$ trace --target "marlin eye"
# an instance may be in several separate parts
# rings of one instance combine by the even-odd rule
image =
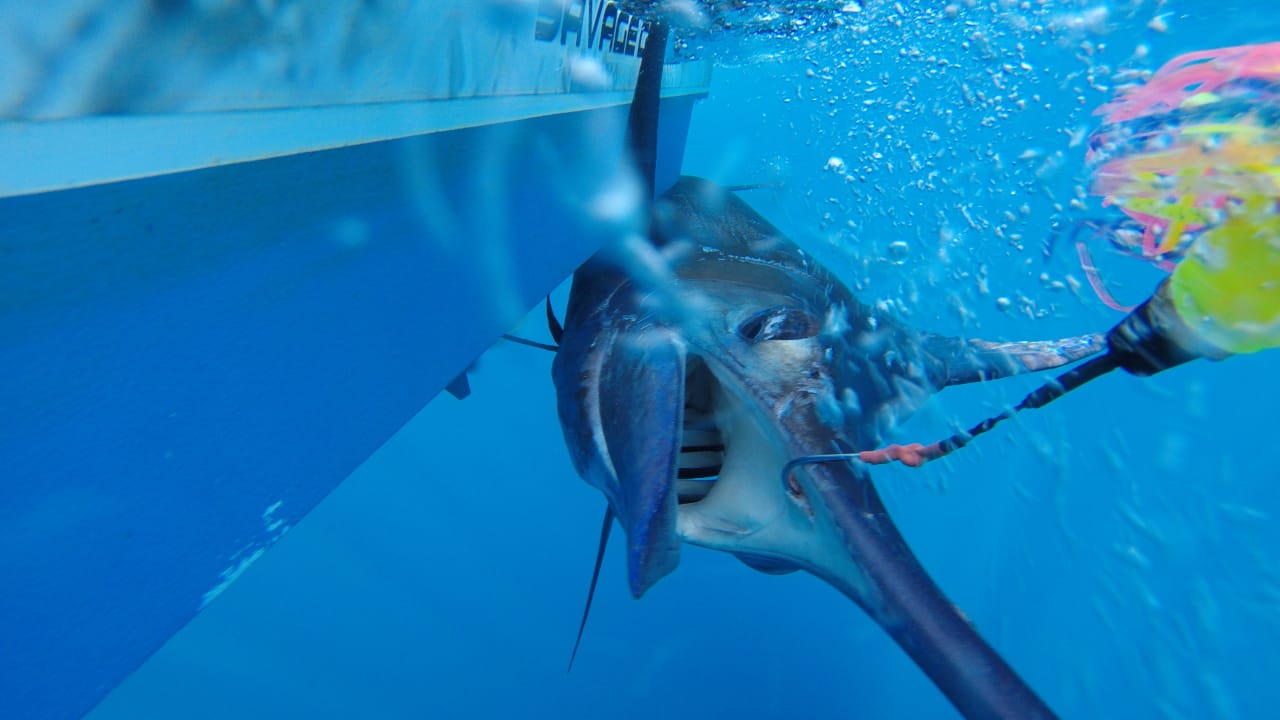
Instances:
[[[770,340],[798,340],[812,337],[818,334],[820,328],[819,324],[813,316],[803,310],[792,307],[780,306],[758,312],[741,324],[738,329],[739,334],[748,342],[755,343]]]

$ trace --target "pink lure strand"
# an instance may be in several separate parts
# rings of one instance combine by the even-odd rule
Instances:
[[[1081,266],[1091,287],[1099,299],[1110,308],[1122,312],[1130,312],[1137,306],[1126,306],[1121,304],[1110,294],[1101,278],[1088,250],[1084,242],[1077,242],[1076,247]]]

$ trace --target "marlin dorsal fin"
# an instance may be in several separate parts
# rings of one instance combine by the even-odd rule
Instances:
[[[628,148],[640,173],[647,192],[646,199],[651,204],[655,194],[658,133],[658,120],[664,59],[668,32],[665,22],[657,20],[650,23],[647,37],[628,118],[627,135]]]

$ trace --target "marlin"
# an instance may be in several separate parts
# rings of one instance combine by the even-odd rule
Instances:
[[[857,299],[846,285],[735,194],[707,180],[683,176],[650,207],[647,238],[632,253],[604,250],[576,271],[552,369],[564,437],[575,468],[608,502],[601,547],[615,518],[626,537],[627,576],[636,598],[676,568],[683,543],[730,553],[752,568],[768,573],[808,571],[853,600],[898,643],[966,718],[1050,718],[1054,714],[948,600],[915,557],[883,505],[866,464],[847,458],[880,445],[890,430],[940,388],[1061,366],[1105,350],[1104,338],[1092,335],[1056,341],[999,343],[929,334]]]
[[[576,271],[553,373],[566,443],[578,474],[604,494],[626,537],[629,587],[637,598],[676,567],[682,542],[728,552],[752,567],[772,574],[806,569],[855,601],[903,647],[967,718],[1051,718],[1049,710],[980,636],[930,579],[894,525],[864,464],[855,461],[810,463],[782,472],[792,459],[850,454],[880,446],[886,433],[939,388],[1061,366],[1106,349],[1099,335],[1049,342],[992,343],[923,333],[857,300],[844,284],[735,195],[706,180],[685,176],[657,202],[655,246],[670,263],[667,283],[655,287],[647,273],[626,270],[613,256],[597,257]]]

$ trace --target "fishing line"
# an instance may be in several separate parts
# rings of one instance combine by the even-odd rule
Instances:
[[[943,440],[926,445],[916,443],[905,445],[893,444],[881,449],[852,453],[822,454],[797,457],[787,462],[782,468],[782,479],[784,484],[794,468],[802,465],[855,460],[869,464],[885,464],[895,461],[914,467],[945,456],[964,447],[976,437],[989,431],[1001,422],[1024,410],[1042,407],[1090,381],[1121,366],[1115,353],[1109,352],[1090,360],[1035,389],[1015,406],[982,421],[966,431],[959,432]]]

